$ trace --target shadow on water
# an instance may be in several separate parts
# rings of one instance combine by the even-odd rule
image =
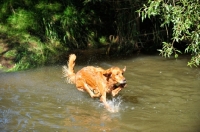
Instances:
[[[79,60],[75,68],[76,71],[89,64],[108,68],[112,66],[117,66],[121,67],[127,66],[127,71],[125,72],[125,76],[128,82],[128,86],[120,92],[120,94],[116,98],[109,97],[108,102],[120,111],[116,113],[110,113],[104,109],[102,104],[99,101],[99,99],[93,99],[86,93],[79,92],[74,85],[65,83],[64,78],[62,78],[62,66],[51,66],[25,71],[10,73],[0,73],[0,130],[4,132],[11,131],[49,131],[74,132],[79,131],[83,132],[98,131],[114,131],[118,132],[137,131],[159,131],[166,132],[171,131],[182,132],[191,131],[193,132],[200,131],[200,104],[200,70],[197,68],[190,68],[186,66],[187,58],[183,57],[177,60],[171,59],[165,59],[158,56],[137,56],[118,60],[106,59],[99,61],[96,59],[85,61],[79,64]]]

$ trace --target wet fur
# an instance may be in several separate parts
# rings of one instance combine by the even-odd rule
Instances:
[[[99,67],[89,66],[83,68],[76,73],[74,72],[74,68],[75,64],[76,56],[75,54],[71,54],[69,57],[68,66],[63,66],[63,73],[68,83],[75,84],[78,90],[88,92],[92,98],[97,97],[99,97],[102,102],[107,110],[112,111],[106,100],[106,94],[109,93],[113,96],[117,95],[126,85],[126,80],[123,75],[124,71],[125,73],[126,67],[123,69],[121,69],[117,67],[112,67],[106,70],[103,69]]]

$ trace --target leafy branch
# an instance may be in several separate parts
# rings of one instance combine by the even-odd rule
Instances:
[[[165,57],[170,57],[174,52],[176,58],[178,57],[178,53],[182,53],[178,49],[174,48],[174,44],[175,42],[179,43],[185,41],[183,42],[187,42],[187,46],[185,50],[185,53],[191,53],[192,55],[190,62],[188,62],[188,66],[199,66],[200,60],[200,35],[199,37],[200,31],[200,4],[198,0],[183,0],[177,1],[171,0],[167,1],[163,0],[149,0],[147,5],[145,5],[139,10],[138,11],[141,18],[143,20],[147,18],[151,19],[151,18],[156,16],[156,17],[160,19],[161,23],[160,26],[166,28],[167,36],[168,34],[168,28],[172,29],[171,40],[171,42],[163,42],[162,45],[162,49],[159,49],[161,55]]]

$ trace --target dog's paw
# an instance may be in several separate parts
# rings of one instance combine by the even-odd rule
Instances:
[[[108,112],[115,113],[119,112],[119,110],[114,108],[110,108],[106,110],[110,111]]]

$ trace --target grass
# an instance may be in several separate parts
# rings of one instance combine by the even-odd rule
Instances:
[[[60,42],[58,41],[52,40],[54,41],[48,41],[48,43],[44,43],[38,38],[34,36],[31,36],[28,32],[24,32],[16,30],[13,30],[6,26],[0,24],[0,69],[2,69],[6,71],[16,71],[23,70],[40,66],[50,63],[54,63],[54,62],[58,61],[59,56],[63,55],[62,54],[65,50]],[[59,52],[62,51],[64,51],[63,52]]]

